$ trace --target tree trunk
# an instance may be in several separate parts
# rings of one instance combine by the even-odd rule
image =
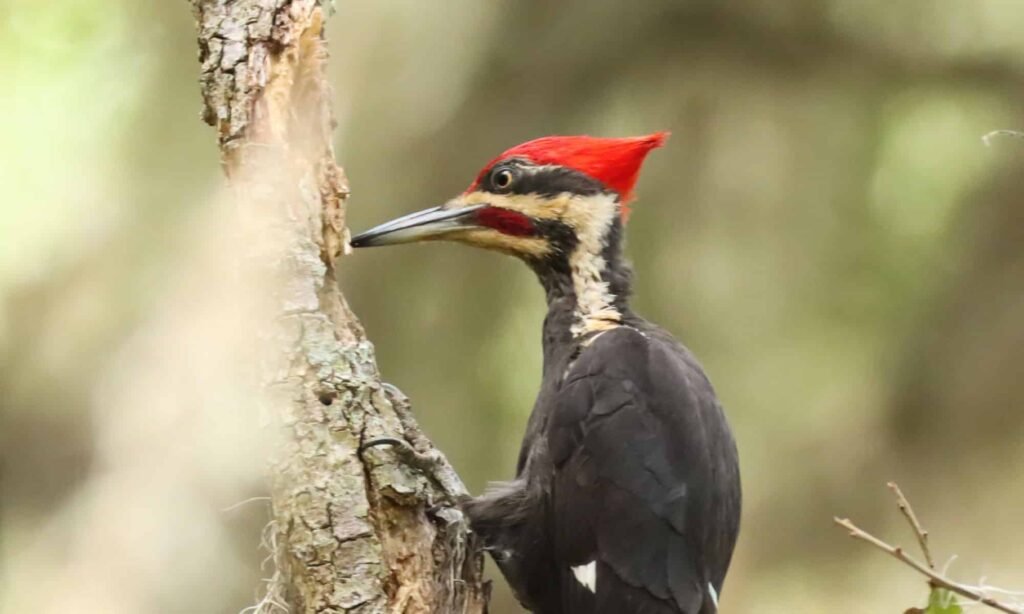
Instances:
[[[348,195],[347,179],[335,162],[331,138],[333,122],[324,70],[327,55],[323,31],[324,7],[316,0],[191,0],[198,24],[204,119],[217,129],[224,168],[236,201],[240,227],[255,219],[263,239],[270,235],[277,244],[274,254],[241,244],[239,258],[255,260],[274,281],[274,324],[259,332],[273,351],[263,374],[266,387],[276,395],[271,414],[284,433],[271,464],[273,518],[267,530],[276,570],[257,612],[484,612],[489,589],[482,579],[482,554],[455,502],[466,494],[463,484],[418,428],[401,393],[381,383],[370,342],[342,296],[333,272],[348,243],[343,213]]]

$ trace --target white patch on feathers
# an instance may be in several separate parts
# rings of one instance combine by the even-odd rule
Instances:
[[[586,564],[570,568],[576,580],[591,592],[596,594],[596,561],[592,561]]]
[[[708,582],[708,591],[714,605],[717,610],[718,604],[718,596],[717,592],[712,584]]]

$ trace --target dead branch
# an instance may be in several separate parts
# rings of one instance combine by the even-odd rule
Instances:
[[[926,577],[930,586],[943,588],[975,602],[1009,614],[1024,614],[1023,610],[988,596],[978,588],[957,582],[936,571],[927,544],[927,533],[921,526],[908,501],[896,483],[889,482],[889,488],[896,494],[898,507],[910,524],[926,557],[927,565],[906,554],[902,547],[892,545],[859,528],[847,518],[834,517],[834,522],[848,531],[851,537],[868,543],[891,556]]]
[[[922,526],[916,516],[909,502],[899,487],[895,482],[889,482],[887,485],[889,489],[893,491],[897,499],[897,505],[900,511],[907,520],[917,539],[929,568],[935,570],[934,562],[928,546],[928,533]]]
[[[982,136],[982,140],[985,146],[991,146],[994,139],[1003,137],[1016,138],[1024,138],[1024,132],[1005,129],[991,131]]]

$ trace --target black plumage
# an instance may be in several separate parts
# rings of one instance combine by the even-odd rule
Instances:
[[[623,315],[621,326],[576,337],[570,331],[577,309],[569,263],[549,260],[531,263],[546,290],[549,310],[544,326],[544,365],[542,385],[524,439],[515,479],[466,505],[473,524],[489,544],[501,568],[524,606],[540,614],[624,613],[632,612],[704,614],[716,611],[716,594],[720,593],[738,532],[740,509],[739,473],[735,444],[711,385],[694,356],[664,331],[636,315],[628,307],[630,273],[620,255],[621,224],[616,220],[602,250],[608,267],[602,275]],[[595,562],[595,590],[578,581],[571,568]],[[558,250],[553,259],[564,259],[567,252]]]

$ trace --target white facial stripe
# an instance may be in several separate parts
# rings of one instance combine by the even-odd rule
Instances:
[[[592,332],[608,330],[620,326],[622,315],[614,306],[614,298],[606,282],[601,278],[607,264],[601,254],[604,248],[604,239],[618,213],[614,196],[602,195],[574,198],[562,219],[575,229],[579,243],[569,258],[577,304],[576,313],[577,321],[570,330],[575,337]]]
[[[520,212],[535,218],[556,220],[561,219],[568,209],[573,195],[566,193],[550,198],[543,197],[535,194],[524,195],[514,194],[495,194],[483,192],[473,192],[454,199],[447,204],[447,208],[461,207],[480,204],[484,204]]]
[[[444,238],[461,241],[474,245],[499,251],[514,255],[526,255],[538,258],[542,257],[548,253],[550,249],[548,242],[540,238],[528,237],[519,237],[504,234],[497,230],[482,228],[473,228],[464,230],[454,231]]]
[[[454,240],[515,255],[526,255],[539,258],[549,253],[551,245],[540,237],[508,235],[490,228],[471,228],[450,232],[439,239]],[[526,203],[518,201],[509,195],[495,195],[477,192],[457,196],[445,204],[444,208],[450,210],[464,208],[470,206],[484,204],[520,212],[535,217],[540,217],[526,205],[531,205],[533,209],[540,208],[540,204]]]
[[[473,192],[453,199],[445,207],[450,208],[484,204],[518,211],[535,218],[561,221],[572,227],[577,236],[578,244],[569,256],[569,261],[576,300],[576,320],[570,331],[575,336],[612,329],[621,325],[622,315],[614,306],[614,297],[602,276],[607,266],[602,254],[605,237],[619,212],[615,197],[608,194],[581,196],[565,193],[549,198],[536,195],[500,195],[478,192]],[[467,242],[508,252],[538,256],[546,254],[549,246],[542,240],[529,237],[509,237],[492,230],[472,230],[453,234],[452,238],[462,238]]]
[[[597,581],[596,574],[596,561],[592,561],[586,564],[570,568],[576,580],[591,592],[596,594],[596,585]]]

